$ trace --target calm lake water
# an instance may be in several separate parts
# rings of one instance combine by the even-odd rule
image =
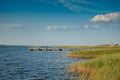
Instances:
[[[29,52],[28,47],[22,46],[0,46],[0,80],[70,80],[70,76],[66,69],[67,69],[68,64],[75,62],[81,61],[85,61],[85,59],[79,59],[66,57],[67,51],[30,51]]]

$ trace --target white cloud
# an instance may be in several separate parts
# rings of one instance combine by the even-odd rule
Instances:
[[[101,8],[99,4],[96,4],[91,2],[87,0],[32,0],[35,2],[41,2],[45,4],[51,5],[56,7],[60,6],[61,7],[65,7],[71,10],[78,11],[86,11],[98,13],[105,12],[107,12],[107,10],[103,11],[105,10],[100,10],[91,8],[92,5],[92,7]]]
[[[90,5],[90,3],[86,1],[80,0],[82,1],[74,0],[59,0],[60,2],[61,3],[66,7],[71,10],[79,10],[77,11],[86,10],[91,10],[88,8],[82,7],[82,6],[78,4],[85,4]],[[77,4],[76,5],[76,3],[77,3]]]
[[[57,30],[68,30],[75,29],[73,27],[66,25],[62,26],[47,26],[46,30],[48,31]]]
[[[84,28],[87,29],[90,27],[87,25],[85,25]]]
[[[91,20],[93,22],[102,21],[100,22],[105,22],[114,21],[120,19],[120,12],[115,12],[113,13],[103,14],[94,16]]]
[[[100,5],[98,4],[100,3],[96,3],[96,4],[88,0],[59,0],[60,4],[61,3],[67,8],[71,10],[80,11],[86,11],[98,13],[112,11],[110,10],[102,10]],[[98,8],[96,9],[90,8],[92,7],[90,6],[94,7]],[[99,9],[100,9],[100,10],[99,11]]]
[[[99,25],[93,25],[93,28],[99,28]]]
[[[20,24],[0,24],[0,28],[19,28],[23,26]]]

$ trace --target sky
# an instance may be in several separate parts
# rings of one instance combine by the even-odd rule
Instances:
[[[38,45],[42,46],[55,45],[97,45],[113,43],[120,43],[120,4],[119,6],[120,0],[0,0],[0,44],[19,45]]]

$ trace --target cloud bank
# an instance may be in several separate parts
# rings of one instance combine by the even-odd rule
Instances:
[[[46,30],[48,31],[57,30],[72,30],[74,28],[72,26],[64,25],[62,26],[47,26]]]
[[[0,28],[19,28],[23,26],[20,24],[0,24]]]
[[[90,27],[87,25],[84,26],[86,30],[87,29]]]
[[[120,12],[115,12],[113,13],[103,14],[94,16],[91,20],[93,22],[99,22],[97,21],[105,22],[114,21],[120,19]]]

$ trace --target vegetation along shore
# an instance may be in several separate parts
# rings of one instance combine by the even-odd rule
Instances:
[[[83,50],[82,50],[74,52],[69,53],[67,56],[75,58],[91,58],[86,62],[81,62],[70,64],[69,67],[68,71],[72,74],[76,74],[80,75],[78,77],[79,80],[120,80],[120,46],[108,46],[104,47],[106,46],[101,47],[98,46],[94,47],[88,47],[93,49]]]

